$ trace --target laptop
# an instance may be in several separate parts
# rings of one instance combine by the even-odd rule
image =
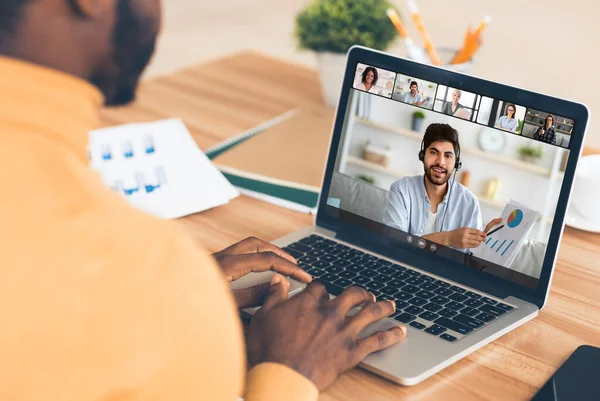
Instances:
[[[361,335],[368,335],[402,323],[409,329],[404,342],[367,357],[359,366],[402,385],[414,385],[537,316],[547,300],[578,160],[581,155],[589,112],[585,105],[415,62],[361,47],[353,47],[348,54],[345,72],[315,224],[272,242],[296,257],[299,264],[335,296],[350,286],[360,286],[375,294],[379,300],[396,300],[396,314],[370,325]],[[433,83],[434,99],[419,106],[393,99],[392,93],[365,93],[362,76],[373,69],[386,78],[391,71],[397,79],[417,79]],[[233,288],[243,288],[268,281],[273,273],[253,273],[233,283]],[[389,148],[391,157],[367,157],[364,152],[366,142]],[[473,243],[461,243],[458,233],[469,229],[485,233]],[[413,124],[413,114],[418,111],[425,115],[420,127]],[[290,296],[302,291],[305,285],[292,281]],[[568,142],[554,140],[558,134],[571,138]],[[458,141],[445,140],[457,133]],[[439,199],[436,210],[430,199]]]

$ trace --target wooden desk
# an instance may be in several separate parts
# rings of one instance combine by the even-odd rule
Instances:
[[[600,252],[600,236],[566,228],[548,304],[538,318],[467,357],[419,385],[407,388],[393,384],[359,369],[355,369],[342,377],[320,398],[324,401],[422,399],[441,400],[529,400],[565,359],[581,344],[600,346],[600,263],[597,256]],[[140,89],[137,102],[132,106],[103,112],[103,124],[108,125],[173,117],[183,118],[201,148],[210,146],[230,135],[252,127],[289,109],[304,104],[323,104],[315,71],[251,53],[243,53],[144,83]],[[225,206],[182,219],[182,223],[204,248],[215,251],[253,234],[269,241],[312,223],[311,217],[241,196]]]

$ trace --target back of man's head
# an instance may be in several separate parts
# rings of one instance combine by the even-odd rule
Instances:
[[[160,0],[0,0],[0,55],[9,56],[68,73],[86,80],[95,85],[103,92],[107,104],[112,105],[128,103],[134,98],[138,81],[153,53],[161,15]]]

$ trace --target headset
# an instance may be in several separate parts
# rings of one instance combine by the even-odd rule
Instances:
[[[440,229],[440,232],[444,232],[443,231],[446,215],[450,205],[452,189],[456,180],[456,175],[458,171],[462,168],[462,162],[460,156],[461,154],[460,143],[461,142],[457,141],[456,146],[456,150],[457,154],[455,160],[455,166],[454,177],[448,193],[448,203],[445,210]],[[419,160],[424,163],[425,153],[425,136],[421,143],[421,147],[418,156]]]

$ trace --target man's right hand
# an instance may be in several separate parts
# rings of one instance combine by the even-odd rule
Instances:
[[[468,249],[477,248],[480,244],[486,240],[486,233],[482,231],[476,229],[466,228],[461,228],[448,232],[447,233],[447,245],[448,245],[456,249]]]
[[[253,317],[248,338],[248,351],[250,363],[254,365],[265,362],[279,363],[288,366],[311,380],[319,390],[323,390],[332,384],[337,377],[357,365],[368,355],[398,343],[405,337],[406,328],[398,326],[363,339],[359,339],[359,333],[370,324],[391,315],[395,310],[395,304],[390,301],[374,302],[374,296],[360,287],[350,287],[332,301],[321,283],[312,283],[302,292],[287,301],[287,292],[283,277],[273,284],[263,306]],[[346,317],[353,308],[363,307],[356,315]]]

